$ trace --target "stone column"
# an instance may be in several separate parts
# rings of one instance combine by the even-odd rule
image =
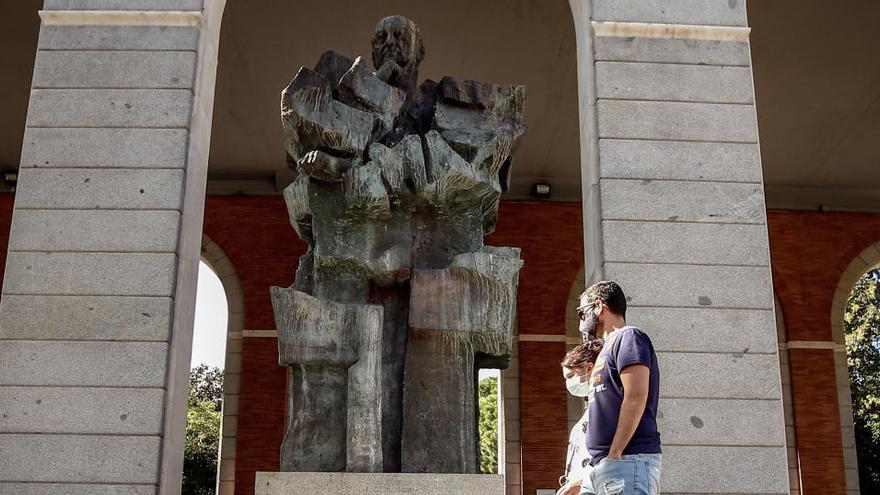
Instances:
[[[34,73],[0,312],[0,494],[175,494],[180,490],[191,340],[220,21],[225,1],[191,0],[46,0]]]
[[[663,492],[668,493],[788,493],[784,430],[765,212],[745,7],[742,0],[571,0],[577,32],[587,283],[604,277],[619,281],[629,297],[628,322],[643,327],[654,340],[661,366],[661,407],[659,420],[664,448]]]

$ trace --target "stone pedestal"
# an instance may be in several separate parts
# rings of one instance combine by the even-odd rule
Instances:
[[[437,495],[460,494],[501,495],[505,493],[505,481],[503,475],[482,474],[427,474],[381,473],[319,472],[258,472],[256,476],[255,495],[289,495],[329,493],[354,493],[364,495]]]

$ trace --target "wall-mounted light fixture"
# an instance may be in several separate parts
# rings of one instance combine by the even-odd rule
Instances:
[[[3,186],[10,192],[15,192],[17,181],[17,172],[5,172],[3,176],[4,180]]]
[[[551,185],[548,183],[536,183],[534,187],[534,194],[537,198],[542,199],[549,199],[551,196]]]

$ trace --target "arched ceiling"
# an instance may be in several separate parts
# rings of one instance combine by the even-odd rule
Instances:
[[[370,41],[376,21],[388,15],[404,15],[415,21],[422,31],[427,53],[419,77],[437,80],[446,75],[489,82],[524,84],[527,88],[526,119],[529,130],[513,161],[513,183],[508,198],[529,198],[534,181],[549,180],[553,186],[553,199],[580,200],[580,175],[574,27],[570,8],[566,0],[450,0],[440,3],[421,0],[344,0],[340,1],[230,0],[224,16],[209,174],[211,191],[222,192],[269,190],[292,179],[286,168],[279,107],[280,93],[301,66],[314,66],[322,52],[331,48],[351,56],[362,55],[370,61]]]
[[[753,0],[748,3],[754,76],[764,176],[769,207],[880,211],[880,26],[880,3],[875,0],[853,0],[837,3],[818,0]]]
[[[9,172],[17,170],[19,162],[26,118],[40,22],[38,12],[43,4],[42,0],[17,0],[3,3],[3,12],[0,16],[0,80],[0,171]]]
[[[286,0],[228,0],[222,36],[209,183],[211,192],[276,193],[291,177],[285,166],[279,118],[279,94],[300,65],[312,66],[322,51],[331,48],[352,54],[369,54],[369,41],[375,21],[388,14],[408,15],[421,26],[428,51],[421,77],[437,79],[447,74],[462,78],[527,85],[529,93],[526,116],[530,130],[514,161],[514,188],[507,198],[528,198],[534,182],[547,180],[554,185],[554,199],[578,200],[580,185],[574,31],[567,0],[451,0],[441,3],[418,0],[326,0],[322,2]],[[880,211],[880,63],[880,3],[873,0],[854,0],[839,5],[817,0],[753,0],[748,3],[759,127],[768,207]],[[0,110],[0,171],[15,171],[18,166],[39,25],[38,14],[43,0],[16,0],[5,5],[0,21]]]

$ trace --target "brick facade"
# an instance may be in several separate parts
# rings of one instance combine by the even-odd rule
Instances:
[[[828,314],[838,280],[852,259],[867,246],[880,240],[880,215],[773,211],[768,213],[775,289],[786,321],[789,340],[831,340],[830,319],[816,316]],[[582,262],[582,236],[579,204],[541,203],[503,203],[497,231],[486,240],[488,244],[522,247],[524,263],[519,294],[519,333],[565,335],[564,312],[568,294]],[[211,197],[207,203],[205,232],[222,246],[236,265],[245,291],[246,328],[259,330],[275,328],[266,289],[272,285],[290,285],[297,257],[306,249],[289,226],[281,198]],[[524,342],[520,344],[521,364],[521,429],[523,493],[532,494],[537,488],[554,488],[564,453],[567,434],[565,390],[558,384],[558,359],[564,352],[564,344],[551,342]],[[844,475],[832,352],[828,350],[792,350],[790,359],[799,447],[804,452],[825,452],[823,456],[801,455],[803,493],[839,485]],[[271,338],[247,338],[244,344],[241,409],[236,475],[238,494],[252,493],[254,471],[278,469],[278,445],[284,430],[284,406],[285,370],[276,364],[276,340]]]
[[[220,196],[207,198],[203,232],[222,247],[236,269],[244,294],[245,316],[244,330],[271,330],[275,327],[269,292],[270,286],[288,286],[292,284],[299,256],[305,253],[308,245],[298,238],[289,223],[285,205],[280,197],[249,197]],[[253,494],[256,471],[278,471],[280,447],[285,428],[286,369],[277,364],[277,339],[269,337],[243,338],[235,474],[236,494]]]
[[[565,335],[565,307],[571,286],[582,263],[581,204],[511,202],[502,204],[497,231],[486,239],[487,244],[520,247],[525,264],[521,272],[519,296],[519,333]],[[206,204],[204,232],[224,250],[236,268],[244,292],[245,306],[245,330],[274,330],[274,321],[268,290],[271,285],[286,286],[292,284],[298,257],[306,251],[306,244],[298,239],[289,224],[285,207],[280,197],[223,197],[210,197]],[[286,369],[277,365],[277,342],[275,338],[246,337],[243,342],[236,470],[236,494],[253,494],[254,472],[278,470],[279,448],[284,431]],[[564,344],[529,342],[521,344],[523,376],[521,386],[522,402],[520,410],[524,491],[529,494],[537,488],[552,488],[556,485],[567,439],[565,390],[559,379],[558,363],[564,353]]]
[[[520,274],[518,297],[518,333],[566,335],[565,312],[571,288],[583,263],[582,206],[578,203],[537,203],[509,202],[501,205],[498,228],[487,240],[487,244],[521,247],[524,264]],[[521,342],[519,346],[520,356],[520,430],[523,494],[534,494],[536,489],[557,488],[565,457],[568,433],[566,392],[561,379],[559,364],[565,352],[565,345],[560,342]]]
[[[521,427],[520,434],[522,449],[522,478],[523,494],[534,494],[537,489],[558,488],[558,479],[563,473],[569,433],[568,426],[567,392],[562,384],[559,364],[565,352],[565,344],[554,342],[520,342],[520,401]]]
[[[785,319],[789,340],[832,341],[829,314],[835,291],[843,273],[856,256],[866,248],[880,241],[880,214],[834,213],[771,210],[768,215],[774,288],[780,301]]]
[[[861,251],[880,241],[880,214],[802,212],[798,211],[769,211],[768,215],[774,288],[782,310],[789,341],[810,341],[833,342],[830,314],[835,292],[843,273]],[[845,493],[843,453],[833,351],[829,349],[791,349],[789,353],[795,425],[801,470],[802,493]]]

